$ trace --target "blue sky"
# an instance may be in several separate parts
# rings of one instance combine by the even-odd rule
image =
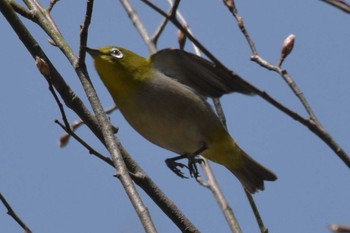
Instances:
[[[58,139],[64,133],[53,121],[60,118],[60,113],[45,81],[38,71],[33,60],[3,17],[0,16],[1,41],[0,46],[1,71],[2,83],[0,87],[1,120],[0,125],[0,190],[24,221],[36,232],[142,232],[142,227],[118,180],[113,177],[115,171],[107,165],[91,156],[83,147],[73,140],[63,149],[58,148]],[[279,179],[275,182],[266,184],[266,190],[254,196],[265,223],[271,232],[329,232],[327,226],[332,223],[349,224],[350,194],[349,170],[323,142],[307,129],[260,98],[232,94],[222,98],[230,133],[251,156],[275,172]],[[296,34],[295,48],[284,64],[305,95],[322,123],[329,132],[346,151],[350,152],[350,106],[350,76],[349,63],[350,59],[348,15],[319,1],[268,1],[250,0],[236,3],[261,56],[276,64],[278,60],[282,42],[290,34]],[[291,91],[279,76],[250,61],[251,53],[233,18],[220,1],[195,1],[182,1],[180,8],[195,36],[227,66],[292,109],[305,116],[305,111]],[[198,185],[193,179],[183,180],[174,175],[164,164],[164,160],[175,155],[153,145],[137,134],[125,121],[119,112],[111,114],[112,121],[120,128],[118,136],[125,147],[158,185],[202,232],[230,232],[225,220],[210,191]],[[99,47],[107,45],[120,45],[145,56],[149,54],[146,46],[132,25],[118,1],[96,1],[88,42],[89,47]],[[244,232],[258,232],[258,228],[244,194],[236,178],[221,166],[212,164],[217,178],[239,221]],[[52,14],[63,35],[77,54],[79,42],[79,27],[84,17],[85,1],[59,1]],[[24,19],[30,30],[46,51],[51,60],[74,90],[89,106],[80,84],[72,68],[59,50],[47,43],[47,37],[39,27]],[[141,195],[150,211],[159,232],[179,232],[176,227],[141,190]],[[161,21],[160,17],[138,1],[133,2],[152,35]],[[94,85],[105,107],[111,107],[113,103],[94,70],[92,61],[88,56],[87,64]],[[6,209],[0,204],[0,232],[22,232],[18,225],[6,214]],[[177,47],[176,30],[170,25],[159,40],[159,48]],[[85,126],[77,133],[98,150],[107,155],[106,150]],[[78,118],[74,113],[66,109],[70,122]],[[166,7],[165,1],[155,1]],[[192,51],[188,43],[186,49]]]

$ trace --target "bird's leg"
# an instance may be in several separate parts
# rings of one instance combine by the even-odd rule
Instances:
[[[198,170],[196,163],[200,163],[198,164],[204,163],[204,160],[201,158],[197,158],[198,154],[199,155],[208,148],[205,144],[202,147],[193,153],[187,155],[188,161],[188,168],[190,172],[191,177],[193,177],[197,180],[199,179],[196,179],[200,176]]]
[[[203,145],[200,149],[194,152],[195,153],[181,155],[176,157],[166,159],[165,162],[170,169],[177,175],[182,178],[189,178],[184,175],[184,173],[179,169],[182,168],[188,168],[191,176],[197,179],[199,176],[198,167],[197,169],[196,163],[200,163],[204,162],[204,160],[200,158],[195,158],[199,155],[205,150],[207,149],[207,145]],[[176,162],[178,160],[183,159],[185,158],[189,159],[188,160],[188,166],[182,163]]]

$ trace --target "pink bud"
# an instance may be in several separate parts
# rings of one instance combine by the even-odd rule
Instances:
[[[294,34],[291,34],[285,39],[282,46],[281,55],[281,56],[278,67],[279,66],[281,66],[284,60],[291,52],[294,46],[295,38],[296,38]]]
[[[284,41],[282,48],[282,55],[284,58],[288,56],[292,50],[294,46],[295,38],[296,38],[294,34],[292,34],[288,36]]]

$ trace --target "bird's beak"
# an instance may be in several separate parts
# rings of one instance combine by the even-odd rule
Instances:
[[[85,51],[89,53],[93,58],[101,55],[101,52],[100,51],[96,49],[92,49],[88,47],[85,47]]]

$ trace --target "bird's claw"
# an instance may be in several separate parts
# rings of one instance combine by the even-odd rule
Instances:
[[[194,158],[189,157],[188,162],[188,168],[190,172],[190,176],[193,177],[194,177],[197,181],[199,176],[200,177],[199,171],[198,170],[196,162],[197,163],[201,164],[206,162],[201,158],[200,158],[192,157]]]
[[[165,162],[169,169],[172,171],[178,176],[182,178],[184,178],[188,179],[188,177],[184,175],[184,173],[179,169],[183,168],[186,168],[190,170],[191,171],[189,168],[189,167],[182,163],[177,162],[172,159],[166,159]]]
[[[203,145],[200,149],[195,152],[191,154],[187,154],[178,156],[173,158],[166,159],[165,162],[170,169],[177,175],[182,178],[189,178],[179,169],[186,168],[190,171],[190,176],[195,178],[198,182],[198,178],[200,177],[198,169],[196,163],[200,164],[205,163],[204,159],[203,158],[197,156],[200,154],[209,147],[205,146],[207,145]],[[188,160],[188,167],[184,164],[177,162],[176,161],[180,159],[184,159],[187,158]]]

